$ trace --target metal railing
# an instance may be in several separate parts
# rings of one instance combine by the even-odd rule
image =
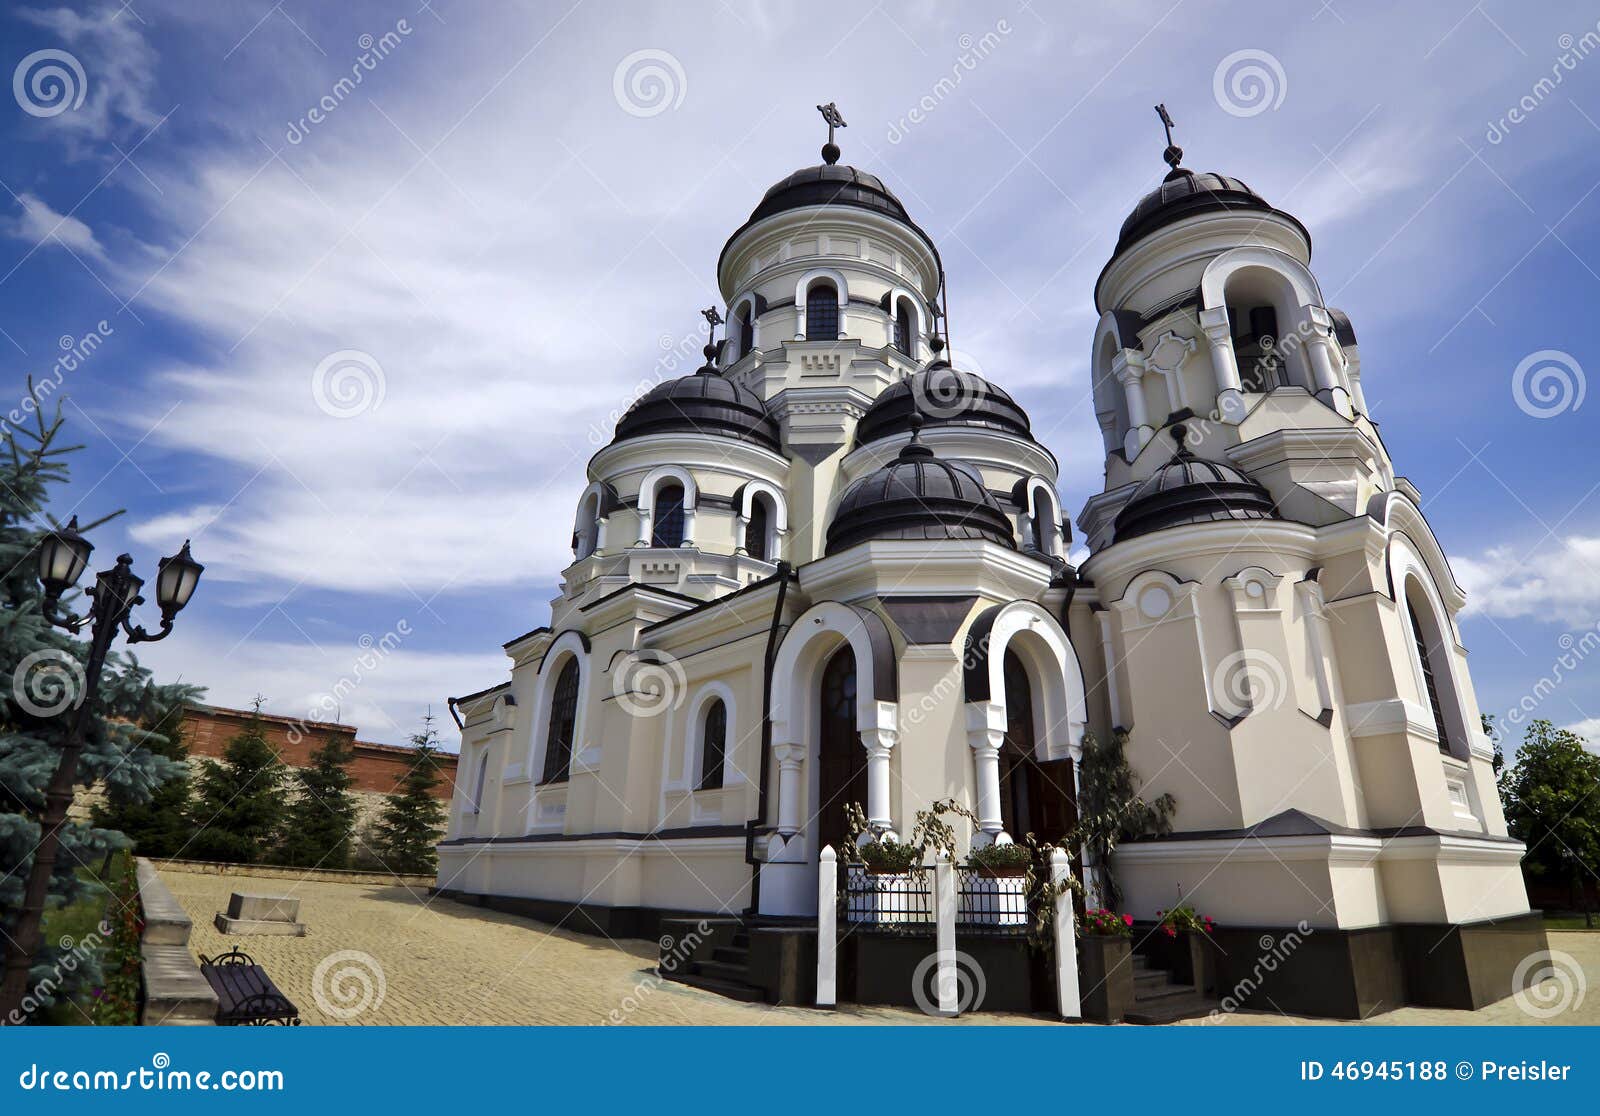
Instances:
[[[998,875],[987,869],[960,866],[955,868],[957,896],[956,923],[960,935],[1025,936],[1034,918],[1033,906],[1038,900],[1037,893],[1030,894],[1025,875]]]
[[[897,872],[873,872],[860,863],[841,862],[839,887],[840,903],[844,922],[853,930],[893,933],[932,933],[935,923],[932,866],[919,865]]]

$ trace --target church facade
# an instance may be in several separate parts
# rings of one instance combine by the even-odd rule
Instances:
[[[1309,927],[1300,1009],[1357,1015],[1407,1001],[1472,1007],[1507,994],[1514,961],[1542,944],[1501,809],[1456,617],[1465,601],[1411,483],[1396,473],[1364,393],[1362,355],[1350,318],[1324,301],[1304,226],[1233,177],[1189,171],[1169,145],[1170,175],[1135,205],[1093,291],[1100,317],[1091,345],[1092,403],[1104,444],[1104,485],[1076,519],[1088,558],[1068,563],[1073,530],[1059,503],[1057,461],[1004,388],[951,363],[940,332],[943,267],[937,246],[878,177],[841,164],[831,137],[822,162],[777,182],[723,247],[716,266],[728,331],[698,372],[657,385],[637,400],[590,463],[550,624],[506,642],[507,677],[453,703],[464,741],[437,885],[442,892],[616,934],[652,935],[663,917],[697,914],[801,928],[816,916],[819,850],[846,840],[845,806],[859,803],[874,831],[903,834],[931,801],[956,799],[979,819],[962,837],[977,845],[1071,830],[1084,736],[1120,733],[1143,794],[1177,800],[1171,834],[1123,843],[1112,862],[1126,911],[1143,923],[1182,903],[1214,918],[1253,958],[1260,933]]]

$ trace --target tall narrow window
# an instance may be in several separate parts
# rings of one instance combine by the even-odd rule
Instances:
[[[727,710],[723,700],[716,699],[711,702],[704,715],[701,755],[701,768],[699,789],[715,789],[723,786],[726,748]]]
[[[1439,751],[1447,754],[1451,751],[1442,702],[1426,638],[1415,609],[1408,599],[1407,606],[1409,619],[1412,627],[1425,686],[1425,691],[1438,738]]]
[[[563,666],[554,687],[548,726],[542,780],[544,784],[565,782],[569,777],[578,707],[579,667],[576,657],[570,657]]]
[[[902,298],[898,303],[898,307],[894,323],[894,347],[902,353],[908,356],[912,355],[911,345],[912,331],[910,305]]]
[[[473,814],[481,813],[485,788],[489,754],[486,748],[479,761],[475,783],[475,787],[472,800]]]
[[[806,339],[810,341],[824,340],[833,341],[839,338],[839,311],[837,290],[832,283],[820,282],[812,285],[807,292],[806,315]]]
[[[753,348],[753,327],[751,307],[748,301],[739,311],[736,318],[737,328],[737,352],[739,360],[749,355]]]
[[[683,545],[684,531],[684,488],[677,484],[665,484],[657,490],[654,503],[651,546],[658,547],[675,548]]]
[[[763,561],[772,560],[768,550],[769,511],[766,498],[760,495],[752,497],[749,518],[745,529],[744,548],[749,556]]]
[[[1047,517],[1053,514],[1052,503],[1040,494],[1035,494],[1035,510],[1031,525],[1033,549],[1042,554],[1049,554],[1048,544],[1051,536],[1051,525]]]

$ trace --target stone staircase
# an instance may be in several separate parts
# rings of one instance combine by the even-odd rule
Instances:
[[[1125,1016],[1126,1023],[1142,1025],[1158,1025],[1208,1014],[1217,1008],[1217,1002],[1207,997],[1191,985],[1173,983],[1167,971],[1151,967],[1147,958],[1136,953],[1132,957],[1134,980],[1134,1004]]]
[[[679,970],[660,972],[664,978],[744,1002],[765,1002],[765,990],[748,983],[750,942],[748,926],[741,924],[726,944],[713,946],[709,960],[690,960]]]

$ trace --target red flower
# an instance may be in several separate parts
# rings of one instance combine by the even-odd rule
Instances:
[[[1131,927],[1134,921],[1132,914],[1125,914],[1122,916],[1124,924]]]
[[[1170,926],[1166,926],[1163,928],[1168,938],[1175,938],[1177,934],[1176,930]]]

